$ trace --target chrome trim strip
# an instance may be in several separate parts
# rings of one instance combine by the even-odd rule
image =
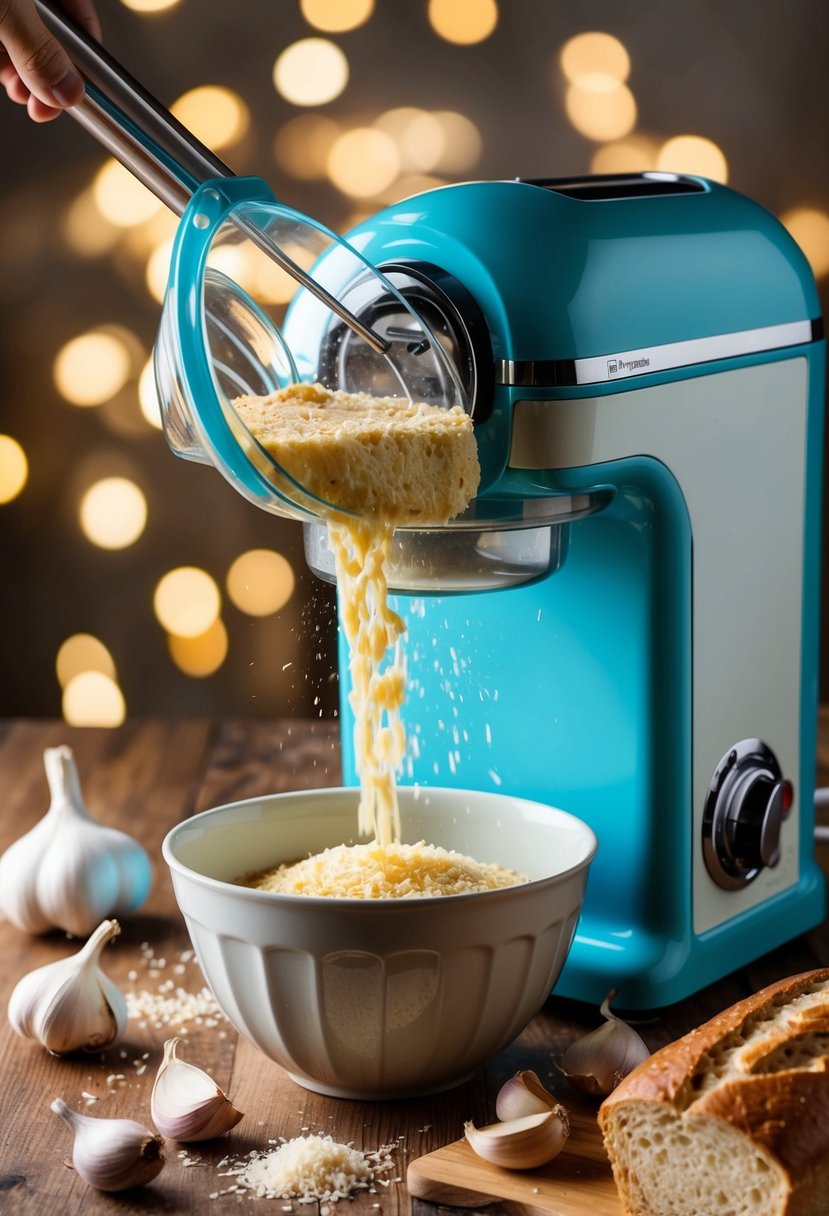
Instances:
[[[822,322],[806,320],[660,345],[646,348],[573,360],[529,361],[502,360],[495,364],[495,383],[512,387],[549,388],[608,383],[706,362],[716,361],[803,344],[818,340],[822,337]]]

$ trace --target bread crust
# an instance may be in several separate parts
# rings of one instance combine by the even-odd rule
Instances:
[[[634,1099],[675,1103],[697,1073],[702,1060],[710,1054],[724,1038],[740,1030],[747,1020],[762,1014],[782,998],[790,1001],[816,983],[827,983],[825,1018],[829,1018],[829,967],[785,978],[736,1003],[686,1035],[660,1049],[629,1074],[604,1101],[599,1113],[608,1112],[619,1102]],[[814,1021],[821,1025],[825,1019],[814,1014]]]

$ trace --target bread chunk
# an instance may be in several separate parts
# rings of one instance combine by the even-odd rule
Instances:
[[[599,1122],[626,1216],[826,1216],[829,1211],[829,968],[787,978],[740,1002],[681,1039],[661,1049],[628,1075],[600,1107]]]
[[[366,393],[333,392],[320,385],[296,384],[265,397],[243,396],[234,401],[234,407],[251,434],[300,485],[328,504],[398,525],[439,525],[463,511],[477,491],[480,473],[471,418],[458,406],[450,409],[393,398],[378,398]]]

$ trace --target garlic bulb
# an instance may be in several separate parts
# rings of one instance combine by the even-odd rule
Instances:
[[[165,1043],[164,1056],[154,1083],[151,1099],[151,1111],[153,1122],[163,1135],[182,1142],[203,1141],[223,1135],[238,1123],[244,1115],[234,1108],[224,1093],[206,1072],[178,1058],[175,1051],[180,1040],[174,1037]]]
[[[510,1169],[531,1169],[552,1160],[563,1148],[570,1131],[569,1120],[564,1108],[557,1104],[551,1109],[479,1128],[469,1121],[464,1126],[464,1132],[467,1140],[475,1153],[493,1164]]]
[[[105,916],[129,914],[145,900],[151,884],[151,866],[145,850],[127,834],[94,822],[84,803],[72,752],[67,746],[45,750],[44,759],[52,802],[46,815],[30,831],[11,845],[0,858],[0,910],[14,925],[30,933],[41,933],[56,927],[79,936],[86,936]]]
[[[161,1138],[133,1120],[93,1118],[73,1111],[60,1099],[54,1099],[50,1108],[68,1123],[74,1132],[73,1163],[75,1170],[84,1181],[103,1191],[115,1192],[147,1184],[159,1174],[164,1164]]]
[[[531,1070],[521,1070],[502,1086],[496,1098],[496,1113],[499,1120],[508,1121],[555,1109],[557,1105],[555,1098],[542,1084],[536,1073]]]
[[[607,1096],[624,1077],[650,1055],[648,1048],[634,1029],[610,1012],[610,1002],[616,994],[615,989],[605,999],[601,1006],[601,1014],[606,1019],[603,1025],[581,1037],[568,1048],[561,1061],[561,1070],[572,1085],[589,1095]]]
[[[24,976],[13,989],[8,1008],[8,1016],[13,1029],[22,1036],[37,1040],[53,1054],[62,1055],[79,1049],[98,1050],[116,1042],[122,1037],[127,1023],[126,1001],[119,989],[98,966],[99,956],[105,944],[120,932],[118,922],[111,920],[102,923],[77,954],[36,969]]]

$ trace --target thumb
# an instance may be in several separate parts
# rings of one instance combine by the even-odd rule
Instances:
[[[47,105],[61,108],[79,102],[84,93],[84,82],[64,50],[42,23],[31,0],[0,0],[0,41],[21,79],[34,96]]]

